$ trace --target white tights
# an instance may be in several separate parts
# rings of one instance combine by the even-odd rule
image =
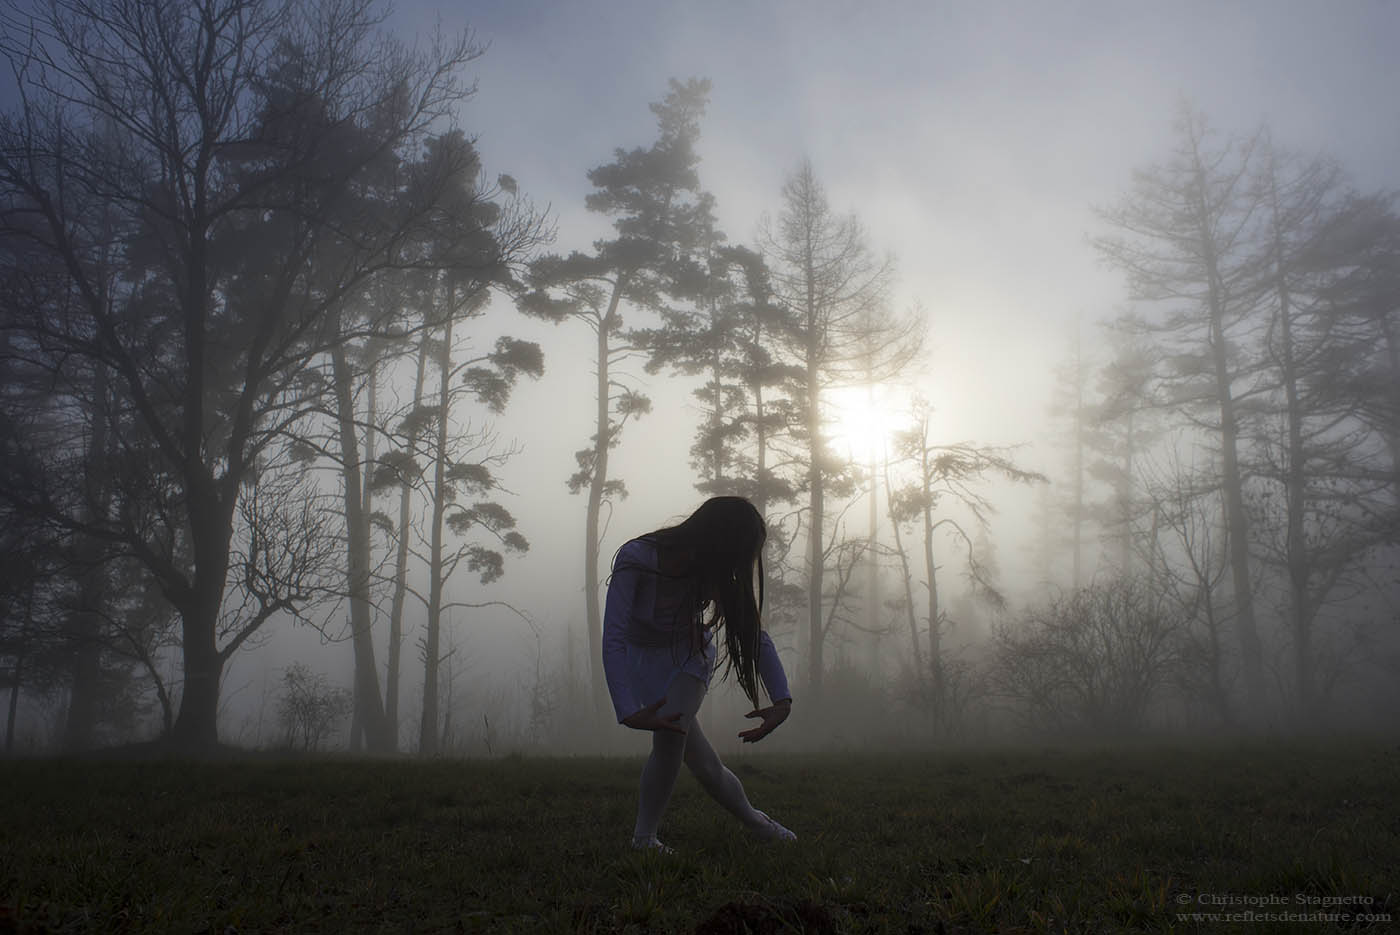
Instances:
[[[706,683],[691,675],[681,672],[673,679],[666,701],[659,713],[663,716],[681,712],[682,716],[677,723],[686,730],[685,734],[664,730],[654,730],[652,751],[642,771],[639,804],[634,833],[634,841],[647,841],[653,839],[670,798],[682,761],[689,768],[706,792],[747,826],[757,829],[765,825],[764,817],[749,803],[741,782],[721,761],[703,733],[698,718],[698,711],[706,692]]]

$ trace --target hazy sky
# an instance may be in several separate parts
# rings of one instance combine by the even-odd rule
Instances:
[[[803,157],[810,157],[836,208],[858,212],[876,245],[898,256],[901,306],[919,301],[929,310],[933,345],[928,390],[956,433],[997,441],[1023,440],[1038,416],[1025,407],[1047,354],[1066,343],[1076,315],[1089,323],[1110,313],[1123,296],[1121,280],[1100,268],[1084,237],[1096,227],[1091,206],[1110,202],[1127,186],[1131,170],[1166,156],[1174,106],[1185,99],[1204,109],[1224,132],[1246,132],[1266,119],[1283,145],[1332,151],[1365,187],[1400,186],[1399,4],[1375,2],[1048,3],[564,2],[517,2],[401,6],[400,22],[425,31],[437,15],[447,29],[469,23],[491,49],[477,64],[481,92],[462,116],[493,170],[510,172],[560,220],[558,250],[584,248],[608,223],[583,211],[586,169],[608,160],[613,147],[647,145],[655,128],[647,103],[663,96],[668,77],[709,76],[714,90],[701,141],[703,183],[718,196],[721,220],[732,241],[751,242],[760,214],[776,209],[783,179]]]
[[[460,119],[475,136],[490,173],[507,172],[558,221],[557,250],[585,249],[609,222],[583,211],[587,169],[609,160],[614,147],[646,146],[655,134],[648,103],[663,97],[670,77],[708,76],[714,88],[700,143],[702,181],[718,197],[720,221],[732,241],[751,243],[760,215],[776,210],[784,176],[809,156],[836,209],[857,211],[877,248],[897,255],[900,307],[920,301],[930,315],[932,350],[921,387],[936,405],[946,441],[1033,442],[1043,437],[1051,365],[1066,353],[1077,318],[1088,328],[1124,301],[1121,279],[1099,267],[1085,237],[1096,229],[1092,208],[1125,191],[1133,169],[1166,157],[1175,104],[1186,99],[1205,111],[1222,132],[1248,132],[1266,119],[1283,146],[1337,155],[1362,188],[1400,187],[1400,4],[1385,2],[1046,2],[998,3],[603,0],[506,0],[486,3],[403,3],[391,23],[405,36],[470,25],[491,49],[473,66],[481,88]],[[589,336],[581,325],[521,324],[503,310],[481,341],[503,332],[535,337],[545,346],[548,374],[522,392],[498,428],[525,448],[511,469],[512,504],[535,547],[499,587],[551,628],[579,624],[584,501],[563,487],[590,432]],[[613,463],[635,494],[620,506],[603,551],[695,505],[686,456],[695,415],[661,377],[645,378],[659,411],[629,428]],[[522,654],[527,647],[504,618],[494,628]]]

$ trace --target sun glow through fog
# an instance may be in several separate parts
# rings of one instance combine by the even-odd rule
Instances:
[[[892,434],[899,425],[900,403],[881,387],[856,386],[840,388],[830,391],[828,399],[828,436],[832,451],[835,455],[866,463],[873,459],[879,460],[884,456]]]

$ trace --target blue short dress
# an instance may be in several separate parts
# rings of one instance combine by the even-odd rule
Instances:
[[[673,680],[682,673],[692,675],[708,685],[715,669],[717,653],[713,632],[701,626],[701,605],[689,579],[669,577],[659,573],[656,543],[641,538],[628,541],[618,552],[609,584],[604,617],[602,650],[605,675],[618,721],[668,695]],[[775,701],[790,697],[782,664],[768,634],[761,631],[756,669],[769,697]]]

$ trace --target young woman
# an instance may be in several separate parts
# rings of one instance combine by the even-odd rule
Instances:
[[[786,719],[792,705],[784,671],[772,642],[761,626],[763,574],[760,552],[767,535],[763,519],[751,502],[739,497],[714,497],[679,525],[660,529],[624,543],[616,555],[608,588],[603,635],[603,660],[606,678],[619,723],[652,733],[652,751],[642,773],[633,847],[670,851],[655,835],[683,761],[708,793],[762,839],[795,841],[796,835],[751,805],[738,778],[724,766],[701,730],[697,714],[716,666],[715,634],[722,631],[727,667],[755,707],[746,717],[762,719],[760,726],[738,733],[744,742],[758,742]],[[757,680],[761,679],[772,705],[759,709]]]

